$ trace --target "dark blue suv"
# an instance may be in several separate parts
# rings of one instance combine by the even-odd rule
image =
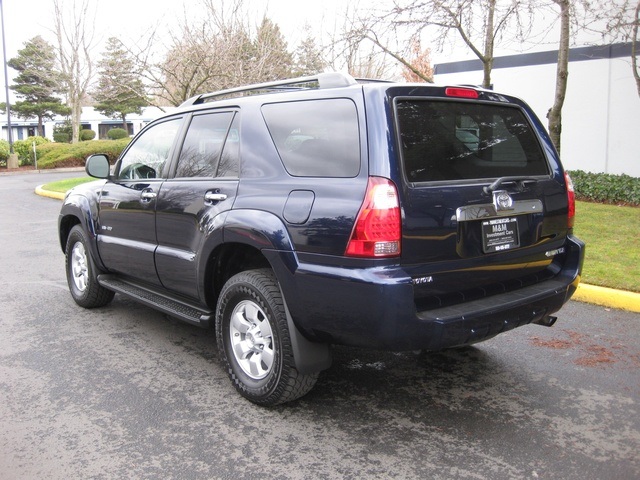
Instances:
[[[118,292],[195,325],[214,325],[220,354],[236,390],[256,404],[273,405],[301,397],[314,386],[319,372],[331,365],[331,343],[391,350],[439,349],[472,344],[525,324],[553,325],[555,312],[571,297],[580,279],[584,246],[572,233],[575,208],[572,185],[544,128],[527,105],[518,99],[479,88],[355,80],[346,74],[327,74],[245,87],[193,97],[174,112],[151,123],[133,139],[112,170],[105,155],[90,156],[85,167],[89,175],[103,179],[74,189],[66,196],[58,222],[70,291],[77,304],[89,308],[106,305]]]

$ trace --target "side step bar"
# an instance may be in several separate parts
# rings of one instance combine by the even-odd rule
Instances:
[[[104,274],[98,276],[98,283],[104,287],[126,296],[155,309],[186,322],[192,324],[202,327],[208,326],[214,320],[214,312],[200,308],[191,304],[174,299],[160,294],[152,290],[129,282],[114,275]]]

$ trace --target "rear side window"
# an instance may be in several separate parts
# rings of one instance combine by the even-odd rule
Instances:
[[[262,105],[262,112],[269,131],[284,165],[288,173],[294,176],[325,177],[356,177],[360,169],[360,143],[357,111],[354,103],[347,99],[327,99]]]
[[[238,137],[237,128],[233,130],[229,128],[234,116],[234,112],[217,112],[194,116],[191,122],[181,150],[177,168],[176,177],[210,177],[234,175],[237,165],[237,151]],[[229,151],[235,151],[230,157]]]
[[[549,171],[546,160],[530,124],[518,108],[475,103],[408,99],[396,99],[396,111],[400,142],[406,177],[411,182],[444,181],[495,178],[506,176],[524,176],[547,175]]]

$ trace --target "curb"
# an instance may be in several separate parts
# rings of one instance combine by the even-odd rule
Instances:
[[[580,283],[576,291],[572,297],[572,300],[612,308],[633,312],[640,313],[640,293],[631,292],[596,286]],[[66,198],[64,193],[55,192],[44,190],[41,185],[35,188],[35,193],[39,195],[60,200]]]
[[[59,200],[64,200],[66,194],[43,189],[44,184],[40,185],[35,188],[35,193],[40,196],[51,198]]]
[[[573,300],[633,312],[640,313],[640,293],[612,289],[610,288],[595,286],[581,283],[572,298]]]

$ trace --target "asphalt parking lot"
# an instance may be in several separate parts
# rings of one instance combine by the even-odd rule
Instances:
[[[181,324],[118,296],[108,307],[89,311],[77,307],[68,293],[56,230],[59,201],[34,195],[34,186],[79,173],[0,175],[0,468],[0,479],[63,478],[163,478],[196,479],[206,478],[357,479],[361,478],[506,479],[514,478],[629,479],[640,477],[640,314],[574,302],[562,309],[556,327],[526,326],[474,347],[437,353],[412,352],[394,353],[335,348],[333,367],[322,374],[314,391],[299,401],[272,409],[258,408],[237,395],[220,365],[212,332]]]

